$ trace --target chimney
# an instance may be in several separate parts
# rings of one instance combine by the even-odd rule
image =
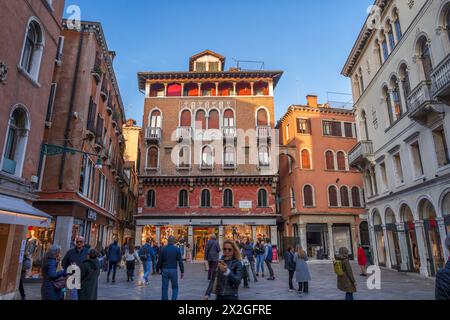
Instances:
[[[314,95],[309,95],[306,97],[307,101],[307,106],[317,108],[318,106],[318,97]]]

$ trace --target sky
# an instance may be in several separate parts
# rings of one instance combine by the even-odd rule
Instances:
[[[236,65],[235,60],[264,61],[265,70],[283,70],[284,74],[275,91],[275,107],[276,119],[280,119],[291,104],[305,104],[308,93],[318,95],[320,104],[329,100],[349,101],[351,96],[326,94],[332,92],[351,94],[350,81],[340,73],[367,16],[367,8],[373,4],[373,0],[229,0],[223,1],[199,0],[66,0],[66,8],[73,4],[80,7],[82,20],[101,22],[109,48],[117,53],[114,66],[125,108],[126,117],[136,119],[138,124],[142,123],[144,96],[138,89],[137,73],[148,71],[188,71],[188,58],[208,48],[226,57],[226,69]],[[245,64],[244,68],[259,68],[258,65]]]

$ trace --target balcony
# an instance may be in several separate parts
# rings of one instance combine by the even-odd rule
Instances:
[[[214,166],[214,165],[215,164],[211,163],[202,162],[200,165],[200,170],[213,170]]]
[[[231,162],[227,163],[224,163],[223,166],[223,170],[235,170],[237,167],[236,163],[232,163]]]
[[[161,128],[149,127],[147,127],[145,131],[145,138],[148,143],[153,143],[160,144],[162,136],[162,132]]]
[[[179,127],[177,128],[176,137],[179,142],[186,140],[189,141],[193,140],[192,139],[192,128],[190,127]]]
[[[350,166],[354,167],[361,168],[365,161],[371,162],[375,161],[374,160],[373,141],[361,141],[353,147],[353,148],[349,153],[349,162]]]
[[[237,137],[236,127],[224,127],[223,130],[223,138],[226,140],[236,139]]]
[[[269,126],[259,126],[255,129],[257,129],[257,136],[258,140],[264,140],[268,141],[272,139],[272,128]]]
[[[190,171],[192,169],[192,165],[188,163],[178,163],[177,166],[177,170],[180,171]]]
[[[409,112],[409,117],[415,121],[421,124],[426,126],[432,123],[436,118],[436,116],[442,116],[443,112],[443,105],[433,98],[432,91],[432,85],[431,81],[421,81],[418,85],[411,93],[408,97]]]
[[[450,54],[448,54],[446,58],[435,68],[431,75],[432,83],[433,83],[432,88],[432,92],[433,96],[444,101],[448,104],[450,103]]]

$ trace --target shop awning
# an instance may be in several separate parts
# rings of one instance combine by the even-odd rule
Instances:
[[[0,224],[22,225],[26,226],[43,227],[49,227],[50,223],[51,216],[35,208],[21,199],[16,198],[3,195],[0,195]]]

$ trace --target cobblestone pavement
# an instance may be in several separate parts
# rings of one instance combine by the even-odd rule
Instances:
[[[342,300],[345,294],[336,289],[336,277],[334,273],[332,264],[328,262],[310,262],[310,268],[312,279],[310,283],[310,294],[299,296],[294,292],[288,292],[288,278],[287,271],[283,269],[284,263],[273,265],[277,280],[273,281],[262,279],[256,283],[251,282],[249,289],[240,288],[240,300]],[[355,299],[360,300],[433,300],[435,280],[424,278],[418,275],[399,273],[395,271],[382,269],[381,290],[369,290],[366,284],[367,278],[359,277],[358,266],[353,264],[354,272],[358,282],[358,291],[355,295]],[[141,286],[138,281],[131,283],[126,282],[125,270],[119,269],[116,284],[106,283],[106,276],[103,272],[99,280],[99,300],[160,300],[161,284],[161,276],[151,275],[150,286]],[[201,300],[208,285],[207,276],[203,264],[191,264],[186,266],[185,279],[180,280],[179,300]],[[26,284],[27,299],[40,300],[40,284]]]

